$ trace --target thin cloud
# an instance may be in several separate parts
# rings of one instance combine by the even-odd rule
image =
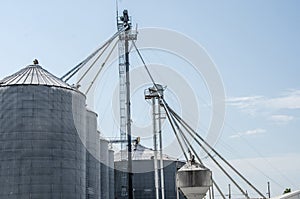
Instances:
[[[266,133],[266,130],[261,128],[256,128],[258,129],[249,130],[242,132],[240,132],[236,134],[230,136],[230,138],[238,138],[244,136],[252,136]]]
[[[300,109],[300,90],[289,90],[278,97],[270,98],[263,96],[252,96],[238,97],[228,98],[227,101],[227,105],[230,106],[238,108],[241,111],[250,115],[255,116],[260,113],[271,115],[276,111],[285,110],[291,110]],[[282,120],[286,119],[286,122],[293,120],[289,117],[276,117],[276,115],[274,119]]]
[[[269,119],[270,120],[278,124],[285,124],[295,119],[293,116],[289,115],[271,115]]]
[[[291,91],[286,94],[285,95],[278,98],[269,99],[266,105],[271,108],[280,109],[300,109],[300,90],[294,90],[292,91]]]
[[[266,101],[265,97],[261,96],[248,96],[246,97],[238,97],[228,98],[227,101],[227,105],[231,106],[236,107],[242,111],[251,115],[255,115],[257,111],[258,108],[261,107],[263,102]]]

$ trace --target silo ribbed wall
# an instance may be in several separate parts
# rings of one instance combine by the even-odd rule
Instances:
[[[100,171],[101,179],[101,199],[110,199],[109,192],[109,170],[108,148],[108,141],[103,139],[101,139],[100,142],[100,161],[101,167]]]
[[[87,177],[86,175],[87,180],[86,184],[87,188],[86,195],[87,193],[87,199],[99,199],[101,190],[100,184],[99,179],[100,181],[100,160],[99,162],[100,154],[99,150],[100,148],[100,139],[99,134],[97,131],[97,117],[96,113],[93,112],[88,110],[86,116],[86,129],[87,137],[86,141],[87,151],[87,164],[86,162]]]
[[[133,171],[139,171],[141,172],[133,173],[133,177],[134,197],[136,198],[151,199],[156,199],[155,193],[154,166],[153,160],[133,160]],[[185,164],[183,162],[177,161],[164,160],[164,178],[165,198],[176,198],[176,173],[179,168]],[[124,168],[124,165],[128,164],[124,161],[116,161],[115,164],[115,198],[124,198],[121,194],[121,190],[122,186],[121,181],[123,174],[124,173],[116,168]],[[180,193],[179,198],[182,199],[185,197]],[[159,171],[159,177],[160,175],[160,169]]]
[[[113,199],[115,198],[114,191],[114,152],[113,150],[109,150],[109,155],[108,153],[109,161],[108,160],[109,164],[108,163],[109,169],[108,167],[109,171],[109,198],[113,198]]]
[[[86,151],[84,146],[80,137],[84,140],[85,128],[85,96],[73,90],[47,86],[27,85],[19,85],[17,86],[8,86],[0,87],[0,197],[2,199],[14,198],[27,199],[46,199],[50,198],[61,199],[84,199],[86,196]]]

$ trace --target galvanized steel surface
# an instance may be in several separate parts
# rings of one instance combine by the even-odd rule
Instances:
[[[138,173],[134,173],[133,177],[134,197],[135,198],[151,199],[155,199],[154,171],[153,160],[133,160],[133,170],[136,171],[138,170],[143,171],[148,170],[148,172]],[[177,170],[185,164],[184,162],[167,160],[164,160],[164,170],[165,192],[165,198],[176,198],[176,174]],[[121,186],[122,168],[124,164],[124,161],[116,161],[115,164],[115,198],[121,198]],[[184,198],[180,192],[180,199]]]
[[[140,144],[136,144],[138,145],[133,146],[132,155],[132,160],[149,160],[153,159],[154,155],[154,153],[153,149],[148,148]],[[165,154],[162,155],[162,156],[164,160],[176,161],[177,159],[173,157],[169,156]],[[116,152],[114,157],[115,159],[115,161],[121,161],[121,151],[117,151],[119,152]],[[127,149],[125,149],[126,153],[125,152],[127,158]],[[160,159],[160,154],[158,154],[158,159]]]
[[[86,152],[82,139],[85,132],[85,97],[81,94],[72,90],[46,86],[26,85],[19,85],[15,86],[10,86],[0,87],[0,143],[1,147],[0,152],[0,199],[14,198],[49,199],[47,198],[74,199],[81,199],[85,198],[86,190]]]
[[[17,85],[41,85],[54,86],[63,88],[72,89],[72,87],[70,86],[65,82],[56,77],[44,69],[39,65],[30,65],[26,67],[17,72],[12,75],[7,77],[0,81],[0,87],[6,86]]]
[[[114,175],[114,151],[112,150],[107,151],[109,152],[109,165],[108,163],[109,169],[109,198],[115,199],[113,198],[115,198],[114,189],[115,182]]]
[[[97,131],[97,114],[91,111],[87,110],[86,115],[86,144],[87,152],[86,157],[87,155],[86,170],[86,180],[87,178],[86,187],[87,187],[86,194],[86,199],[99,199],[101,195],[100,176],[100,151],[99,153],[100,145],[100,136],[98,132]]]
[[[100,139],[100,163],[101,167],[100,171],[101,179],[101,199],[110,199],[109,194],[109,168],[108,145],[108,141],[103,139]]]
[[[206,194],[208,190],[212,185],[212,172],[207,168],[202,165],[195,163],[188,162],[188,163],[178,170],[177,175],[177,184],[179,189],[183,192],[186,197],[186,198],[190,199],[203,198]]]

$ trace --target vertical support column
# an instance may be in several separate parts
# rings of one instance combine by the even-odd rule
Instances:
[[[272,197],[271,196],[270,189],[270,182],[267,182],[268,191],[267,195],[268,193],[268,198]]]
[[[128,165],[127,156],[128,155],[126,149],[127,149],[127,145],[126,122],[127,124],[126,115],[126,80],[125,47],[125,32],[121,32],[119,36],[119,40],[118,44],[119,48],[118,50],[119,56],[119,94],[120,116],[120,129],[121,151],[121,159],[122,163],[121,174],[121,198],[123,199],[127,198],[128,194],[128,180],[127,169]],[[123,18],[118,16],[118,29],[119,31],[123,29],[124,27],[124,22],[120,19]]]
[[[123,170],[122,181],[122,198],[128,197],[129,199],[133,199],[133,188],[132,157],[131,134],[131,125],[130,92],[129,59],[129,41],[136,40],[137,34],[131,31],[131,24],[127,9],[123,11],[123,16],[118,16],[117,23],[118,29],[119,31],[125,28],[126,30],[120,34],[119,39],[119,66],[120,88],[120,126],[121,148],[121,160],[126,160],[124,157],[125,147],[124,148],[125,142],[126,136],[127,135],[127,165],[125,165],[127,168]]]
[[[212,198],[211,186],[208,191],[209,193],[209,199],[213,199]]]
[[[179,194],[178,181],[177,175],[175,173],[176,184],[175,182],[176,194],[176,199],[179,199]],[[176,162],[176,171],[178,171],[178,162]]]
[[[228,192],[229,190],[228,194],[228,198],[231,199],[231,186],[232,185],[228,184]]]
[[[211,187],[212,199],[214,199],[214,186],[213,182],[211,186],[210,189]]]
[[[152,103],[153,121],[153,136],[154,154],[154,169],[155,179],[155,187],[156,199],[159,199],[159,179],[158,172],[157,149],[157,123],[156,114],[157,116],[156,109],[156,99],[154,98],[152,98]]]
[[[161,198],[164,199],[165,199],[164,182],[164,169],[163,160],[162,143],[162,130],[161,121],[162,117],[161,112],[161,107],[162,101],[161,103],[161,99],[159,96],[158,101],[158,126],[159,140],[159,144],[160,160],[160,164],[161,184]]]
[[[128,31],[130,30],[130,26],[128,24],[128,30],[126,30],[125,35],[125,56],[126,76],[126,110],[127,124],[126,122],[127,128],[127,135],[128,155],[128,170],[127,168],[128,174],[128,197],[129,199],[133,199],[133,194],[132,169],[132,155],[131,136],[131,122],[130,95],[130,86],[129,67],[129,36]]]
[[[152,87],[145,90],[145,99],[151,99],[152,101],[153,123],[153,129],[154,161],[154,171],[155,187],[155,191],[156,199],[160,199],[160,190],[159,190],[161,187],[161,198],[163,199],[165,198],[164,189],[164,181],[163,160],[162,145],[162,141],[161,118],[162,120],[161,111],[161,101],[163,97],[163,93],[164,89],[162,85],[157,84]],[[158,161],[158,160],[158,149],[159,151],[160,157],[160,178],[161,184],[159,185]],[[158,148],[158,143],[159,145],[159,149]],[[159,143],[158,141],[159,138]]]

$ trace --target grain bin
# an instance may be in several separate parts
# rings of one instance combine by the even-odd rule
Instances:
[[[136,198],[155,199],[155,192],[154,169],[154,152],[153,150],[142,145],[139,144],[134,147],[132,154],[133,177],[134,197]],[[182,167],[185,163],[169,156],[163,153],[164,175],[165,198],[176,198],[177,191],[176,184],[176,173],[178,169]],[[121,151],[115,153],[115,198],[125,198],[127,197],[122,195],[122,179],[124,176],[124,172],[127,165],[127,162],[121,159]],[[182,199],[185,197],[179,192],[179,198]],[[159,177],[160,175],[160,169],[159,171]],[[157,157],[160,159],[160,156]]]
[[[100,141],[100,169],[101,187],[101,199],[110,199],[109,194],[109,160],[108,145],[108,141],[104,139],[101,138]]]
[[[100,136],[98,131],[97,133],[97,115],[96,113],[89,110],[87,110],[86,117],[86,132],[87,136],[86,139],[86,160],[87,158],[86,165],[86,179],[87,177],[86,186],[87,187],[86,194],[86,199],[99,199],[101,190],[100,183],[100,160]]]
[[[113,199],[115,198],[114,191],[114,151],[110,149],[109,150],[109,165],[108,163],[109,169],[108,167],[109,171],[109,198],[113,198]]]
[[[0,81],[0,188],[0,199],[15,198],[46,199],[50,198],[73,199],[84,199],[86,196],[86,152],[84,144],[85,142],[85,96],[38,65],[37,64],[28,66],[14,74]]]

